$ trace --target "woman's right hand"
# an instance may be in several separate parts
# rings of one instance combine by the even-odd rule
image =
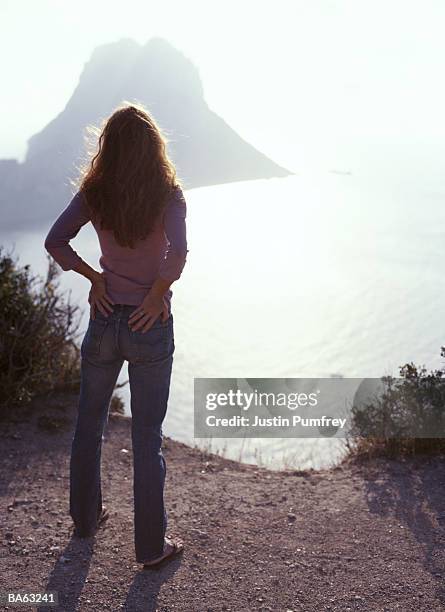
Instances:
[[[96,307],[104,316],[108,316],[108,313],[114,311],[112,306],[115,302],[107,295],[104,273],[97,273],[97,275],[91,282],[91,288],[89,294],[88,301],[90,304],[90,317],[94,320],[96,312]]]
[[[165,322],[169,316],[167,302],[165,297],[155,293],[149,292],[143,301],[141,305],[136,308],[131,314],[128,321],[132,331],[137,331],[139,330],[144,333],[149,330],[160,315],[162,322]]]

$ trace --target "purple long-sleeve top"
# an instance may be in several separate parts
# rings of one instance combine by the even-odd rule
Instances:
[[[146,239],[138,241],[136,248],[122,247],[116,242],[112,230],[102,230],[98,223],[93,222],[87,202],[82,192],[78,191],[53,224],[44,242],[45,248],[64,271],[73,269],[83,260],[69,243],[77,235],[81,227],[91,221],[97,233],[101,249],[99,264],[103,271],[108,295],[116,303],[134,305],[140,305],[157,277],[171,281],[179,279],[186,261],[187,250],[186,227],[186,203],[182,189],[177,185],[167,203],[160,223],[156,224],[154,231]],[[165,295],[170,312],[172,292],[170,288]]]

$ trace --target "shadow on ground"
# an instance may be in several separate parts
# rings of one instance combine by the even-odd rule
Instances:
[[[368,508],[372,513],[383,516],[392,513],[402,525],[406,525],[423,548],[423,567],[430,573],[437,583],[436,595],[440,602],[445,605],[445,586],[444,581],[445,571],[445,497],[444,493],[445,481],[445,462],[439,458],[433,458],[429,461],[419,461],[414,470],[412,461],[405,466],[399,462],[382,462],[379,469],[373,469],[365,479]],[[401,528],[397,523],[394,528]]]

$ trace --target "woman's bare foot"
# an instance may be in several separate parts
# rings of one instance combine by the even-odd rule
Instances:
[[[170,538],[166,537],[164,541],[164,549],[162,555],[155,559],[147,562],[143,561],[144,567],[148,568],[152,568],[159,565],[168,559],[172,558],[178,554],[183,551],[184,546],[182,540],[178,538]]]

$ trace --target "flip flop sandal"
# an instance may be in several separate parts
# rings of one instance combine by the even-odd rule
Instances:
[[[72,534],[77,537],[84,538],[88,538],[94,536],[96,532],[103,523],[107,521],[110,515],[108,509],[105,507],[103,507],[97,521],[96,529],[92,532],[88,533],[80,532],[75,525],[72,529]]]
[[[158,561],[154,563],[143,563],[143,569],[158,569],[158,568],[174,558],[184,550],[184,546],[182,540],[178,539],[174,539],[166,538],[168,543],[173,545],[171,551],[164,556]]]
[[[97,522],[97,528],[106,521],[108,520],[110,515],[108,509],[104,506],[102,509]]]

